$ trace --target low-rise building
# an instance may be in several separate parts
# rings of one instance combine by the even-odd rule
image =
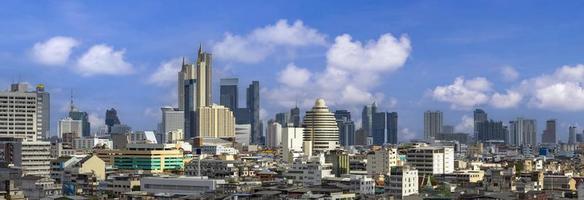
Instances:
[[[386,179],[385,190],[391,195],[396,198],[400,199],[407,196],[418,194],[418,170],[415,169],[407,165],[403,165],[405,166],[400,166],[392,167],[389,178]]]
[[[217,189],[220,184],[224,184],[226,182],[223,180],[213,179],[209,179],[206,177],[190,177],[181,176],[177,177],[145,177],[141,179],[140,183],[140,187],[141,191],[143,191],[156,194],[161,193],[169,194],[188,195],[194,195],[214,191]]]

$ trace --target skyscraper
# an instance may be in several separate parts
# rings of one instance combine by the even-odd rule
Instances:
[[[299,127],[301,126],[300,113],[300,109],[296,106],[290,110],[290,122],[288,123],[292,123],[293,127]]]
[[[220,80],[220,105],[222,105],[228,108],[233,112],[236,112],[238,108],[238,79],[236,78],[224,78]]]
[[[184,81],[183,87],[184,97],[183,111],[184,119],[184,136],[187,140],[196,136],[196,109],[195,105],[196,93],[196,79],[189,79]]]
[[[542,143],[553,144],[557,143],[556,142],[556,121],[555,119],[551,119],[546,121],[546,127],[542,135]]]
[[[48,140],[50,137],[50,124],[51,120],[50,115],[50,94],[45,91],[45,84],[39,84],[36,86],[37,102],[37,129],[39,132],[36,139],[43,139]]]
[[[196,89],[196,108],[207,106],[211,106],[212,102],[212,56],[209,52],[204,52],[201,45],[198,51],[198,55],[196,65],[197,66],[196,71],[197,86]]]
[[[74,120],[80,120],[82,124],[82,137],[89,137],[90,135],[91,126],[89,121],[88,114],[87,112],[80,111],[79,109],[74,106],[72,98],[71,97],[70,106],[69,117]]]
[[[282,127],[287,127],[287,123],[288,124],[290,120],[289,117],[289,113],[284,113],[284,112],[282,113],[276,113],[275,120],[275,122],[279,123]]]
[[[339,136],[340,140],[339,141],[341,146],[348,146],[355,145],[355,123],[352,121],[350,112],[346,110],[337,110],[334,114],[337,124],[339,131]]]
[[[473,128],[477,131],[477,136],[475,139],[482,142],[492,140],[505,141],[507,140],[508,130],[506,126],[505,127],[501,121],[486,120],[486,121],[475,122],[475,126],[477,127]]]
[[[424,139],[428,139],[435,138],[437,134],[441,133],[442,132],[443,120],[443,115],[441,111],[426,111],[424,114]]]
[[[121,124],[121,123],[117,115],[117,111],[113,108],[106,110],[105,119],[105,123],[107,126],[107,132],[110,133],[111,133],[111,127],[117,124]]]
[[[372,122],[373,122],[373,129],[372,127],[373,135],[373,144],[376,145],[393,144],[397,144],[397,130],[398,116],[396,112],[380,112],[374,114]]]
[[[185,58],[182,59],[181,71],[177,74],[178,79],[177,86],[178,86],[177,91],[178,89],[178,108],[181,110],[185,110],[185,85],[187,80],[192,80],[196,79],[196,77],[195,72],[196,74],[195,66],[192,64],[187,64],[185,60]],[[193,91],[192,95],[194,95],[194,88]],[[192,102],[195,99],[191,99]],[[194,102],[193,105],[194,107]]]
[[[479,127],[478,123],[484,122],[488,120],[488,118],[487,114],[484,110],[480,109],[475,109],[473,113],[474,121],[474,131],[473,135],[476,140],[479,136],[478,135],[478,127]]]
[[[48,124],[50,119],[48,114],[50,114],[48,93],[44,92],[44,86],[37,87],[37,91],[28,91],[28,84],[24,83],[16,83],[11,85],[11,91],[0,91],[0,116],[5,116],[0,118],[0,136],[3,137],[22,138],[26,141],[37,141],[35,140],[48,137]]]
[[[578,143],[576,141],[576,127],[574,126],[569,126],[569,137],[568,144],[574,144]]]
[[[304,140],[304,150],[307,155],[311,154],[315,152],[321,152],[329,150],[333,150],[339,147],[339,134],[337,124],[334,115],[329,110],[324,100],[319,98],[315,101],[315,105],[313,106],[311,110],[307,111],[303,121],[304,133],[303,142]]]
[[[369,105],[364,106],[363,110],[362,111],[362,127],[363,131],[365,131],[370,138],[372,135],[372,122],[373,116],[377,111],[377,107],[375,102],[373,102],[372,105],[368,106]]]
[[[250,113],[250,122],[252,130],[251,141],[252,144],[261,144],[262,133],[261,129],[259,111],[260,113],[260,102],[259,89],[260,91],[259,81],[252,81],[252,82],[247,89],[247,99],[246,103]]]
[[[525,119],[520,117],[513,121],[510,121],[509,134],[509,144],[517,146],[528,145],[534,146],[537,144],[536,137],[536,121],[533,119]]]

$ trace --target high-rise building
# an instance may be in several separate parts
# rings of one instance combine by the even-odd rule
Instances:
[[[204,52],[201,45],[198,51],[198,55],[196,65],[197,66],[196,71],[196,78],[197,82],[196,93],[196,108],[207,106],[212,106],[212,56],[209,52]]]
[[[536,121],[533,119],[526,119],[520,117],[513,121],[510,121],[509,136],[509,144],[513,145],[518,146],[526,145],[527,146],[531,145],[532,147],[537,144],[536,137]]]
[[[80,120],[82,124],[82,133],[81,137],[89,137],[90,135],[91,126],[89,121],[88,114],[89,113],[81,111],[76,107],[75,107],[73,102],[73,98],[71,97],[70,105],[70,109],[68,114],[69,118],[73,119],[74,120]]]
[[[160,132],[165,133],[171,132],[172,131],[176,131],[180,130],[182,133],[184,130],[184,119],[185,121],[184,115],[184,111],[181,110],[177,108],[167,107],[163,107],[161,108],[162,114],[162,119],[161,128]]]
[[[576,141],[576,127],[574,126],[569,126],[569,135],[568,144],[574,144],[578,143]]]
[[[443,113],[440,111],[426,111],[424,114],[424,139],[428,139],[435,138],[437,134],[441,133],[442,132],[443,120]]]
[[[555,144],[556,142],[556,121],[555,119],[551,119],[546,121],[546,127],[542,135],[542,143],[551,144]]]
[[[488,120],[488,118],[487,114],[484,110],[480,109],[475,109],[473,113],[474,121],[474,131],[473,135],[475,139],[478,138],[478,123],[484,122]]]
[[[507,139],[508,131],[507,127],[503,125],[504,124],[500,121],[487,120],[483,121],[477,122],[475,124],[475,130],[477,131],[477,135],[476,140],[482,142],[492,140],[506,141]]]
[[[22,138],[6,137],[0,137],[0,162],[13,165],[21,169],[23,176],[31,175],[42,176],[50,176],[51,160],[52,160],[50,152],[52,143],[44,141],[27,141]]]
[[[183,91],[184,99],[183,109],[178,109],[183,110],[184,120],[184,132],[185,138],[189,139],[196,136],[196,106],[195,102],[196,96],[196,83],[197,83],[196,79],[189,79],[184,81],[183,87]]]
[[[367,133],[368,137],[372,137],[372,124],[373,116],[377,111],[377,107],[375,102],[373,102],[372,105],[369,106],[369,105],[364,106],[363,110],[362,111],[362,126],[361,126],[366,133]]]
[[[222,105],[228,108],[233,112],[236,112],[238,108],[238,78],[224,78],[220,80],[220,105]]]
[[[279,123],[282,127],[287,127],[288,124],[290,120],[289,117],[289,113],[276,113],[275,118],[275,122]]]
[[[39,135],[37,135],[37,139],[43,139],[48,140],[50,137],[50,124],[51,120],[50,113],[50,95],[45,89],[45,84],[39,84],[36,86],[37,102],[37,130],[39,131]]]
[[[28,92],[28,85],[25,83],[17,83],[11,85],[11,91],[4,91],[0,92],[0,137],[7,137],[22,138],[27,141],[36,141],[37,139],[42,137],[42,131],[39,131],[39,127],[38,119],[39,115],[37,105],[38,107],[38,95],[34,92]]]
[[[252,144],[261,144],[262,136],[262,130],[260,118],[259,113],[260,115],[260,102],[259,89],[260,91],[259,81],[252,81],[252,82],[247,89],[247,99],[246,103],[250,113],[250,122],[252,130],[251,141]]]
[[[232,112],[227,108],[223,106],[214,104],[210,106],[199,107],[197,110],[198,116],[196,127],[198,128],[197,133],[198,133],[197,137],[204,138],[235,138],[235,119]]]
[[[83,126],[81,120],[73,120],[72,118],[68,117],[63,119],[62,118],[59,122],[58,131],[58,137],[60,138],[64,138],[65,134],[69,134],[68,133],[72,134],[73,138],[78,138],[82,137]]]
[[[324,100],[319,98],[315,101],[315,105],[313,106],[311,110],[307,111],[303,121],[304,133],[304,150],[307,154],[311,154],[315,152],[321,152],[329,150],[333,150],[339,147],[339,134],[337,124],[333,114],[329,110]]]
[[[105,123],[107,126],[107,132],[110,133],[111,131],[111,127],[117,124],[121,124],[121,123],[117,115],[117,111],[113,108],[106,110],[105,119]]]
[[[195,72],[196,74],[195,65],[186,63],[185,58],[184,57],[182,60],[181,70],[178,74],[178,80],[177,84],[178,88],[177,87],[178,93],[178,106],[179,110],[185,110],[185,102],[186,98],[185,93],[185,84],[186,84],[188,80],[193,80],[197,79],[196,78]],[[191,103],[193,103],[193,108],[194,106],[194,100],[195,99],[191,98]],[[194,90],[193,88],[193,93],[190,95],[194,96]]]
[[[300,113],[300,109],[296,106],[290,110],[290,123],[292,123],[292,126],[295,127],[299,127],[301,126]]]
[[[352,121],[350,112],[346,110],[337,110],[334,114],[339,130],[340,145],[343,146],[348,146],[355,145],[355,123]]]
[[[282,125],[279,124],[279,123],[272,120],[270,120],[269,122],[268,120],[266,135],[266,145],[270,147],[279,147],[281,146],[282,138]]]
[[[380,112],[374,114],[372,122],[373,122],[373,129],[372,127],[373,135],[373,144],[376,145],[393,144],[397,144],[397,130],[398,116],[396,112]]]

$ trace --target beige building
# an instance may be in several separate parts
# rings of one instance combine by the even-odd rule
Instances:
[[[330,150],[334,150],[339,147],[339,132],[338,128],[334,114],[330,112],[324,100],[319,98],[315,102],[315,104],[311,110],[307,111],[303,121],[304,133],[303,142],[304,140],[304,149],[305,153],[320,152]]]
[[[20,84],[13,84],[10,91],[4,91],[0,92],[0,137],[9,137],[22,138],[28,141],[36,141],[38,136],[40,137],[41,133],[38,133],[37,124],[37,93],[27,91],[27,85],[19,83]]]
[[[197,132],[200,138],[235,138],[235,119],[232,111],[229,110],[229,108],[219,105],[214,104],[210,106],[200,107],[197,110]]]
[[[391,167],[398,166],[398,156],[397,149],[392,147],[385,148],[379,149],[372,151],[367,154],[367,163],[366,167],[368,175],[385,175],[390,173]]]

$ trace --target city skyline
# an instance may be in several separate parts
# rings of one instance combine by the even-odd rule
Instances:
[[[320,19],[316,8],[300,12],[299,5],[277,5],[268,3],[267,7],[283,13],[259,12],[251,16],[236,12],[227,18],[244,18],[240,24],[229,23],[212,12],[223,7],[210,2],[209,9],[190,17],[173,15],[172,19],[158,19],[149,24],[137,23],[144,18],[153,20],[157,14],[171,13],[196,6],[187,4],[184,8],[146,3],[136,8],[142,11],[139,21],[114,7],[99,6],[93,10],[93,3],[60,2],[47,4],[47,9],[18,20],[11,18],[18,6],[25,10],[36,10],[37,6],[8,4],[0,10],[10,21],[0,19],[1,32],[7,39],[0,42],[5,48],[0,53],[1,69],[6,72],[0,78],[0,90],[8,89],[10,83],[19,80],[45,84],[52,98],[51,117],[52,136],[56,133],[57,121],[67,116],[70,90],[74,91],[75,106],[88,113],[92,127],[103,125],[107,108],[115,108],[124,122],[138,130],[154,130],[161,117],[160,107],[177,105],[176,76],[183,56],[193,63],[200,42],[214,54],[213,103],[219,103],[219,78],[239,78],[242,86],[257,79],[262,85],[261,119],[265,121],[274,117],[275,113],[287,112],[298,102],[302,115],[310,108],[317,97],[324,97],[331,110],[349,110],[357,127],[361,126],[361,109],[375,101],[380,112],[399,112],[399,140],[423,137],[423,111],[438,110],[444,112],[444,125],[451,125],[472,135],[472,111],[476,104],[489,113],[489,117],[507,124],[519,116],[536,120],[538,142],[548,119],[557,119],[557,137],[565,143],[568,139],[568,126],[575,125],[581,131],[583,117],[577,112],[584,110],[581,81],[584,77],[584,61],[575,52],[582,52],[573,28],[563,18],[582,19],[583,15],[576,12],[548,13],[538,17],[518,2],[485,2],[479,10],[474,3],[441,5],[440,9],[428,10],[435,3],[421,2],[404,5],[394,1],[395,7],[356,5],[351,15],[343,16],[343,9],[350,5],[341,3]],[[493,9],[503,9],[515,12],[488,19],[480,16]],[[569,11],[578,6],[552,5],[545,9]],[[540,20],[561,24],[556,27],[540,27]],[[418,15],[414,11],[427,11],[434,19]],[[111,16],[99,14],[102,9],[112,9]],[[32,25],[36,25],[34,33],[22,35]],[[92,59],[99,59],[98,64],[111,67],[96,68]],[[158,30],[143,35],[135,30]],[[468,19],[455,19],[456,14],[468,15]],[[458,9],[469,5],[475,13]],[[345,26],[333,26],[337,20],[345,21]],[[55,26],[38,25],[48,20]],[[347,54],[347,49],[356,50],[355,55]],[[110,23],[113,17],[119,18],[119,23]],[[544,5],[534,6],[530,9],[544,9]],[[364,72],[376,72],[379,76],[371,76]],[[460,25],[447,25],[451,19]],[[305,86],[314,86],[311,91],[304,90]],[[334,72],[351,72],[342,76]],[[372,56],[376,52],[386,56]],[[225,45],[238,48],[224,49]],[[362,17],[348,20],[358,14]],[[239,105],[245,105],[241,96]],[[157,5],[163,9],[153,11]],[[241,86],[239,93],[246,94]],[[511,18],[506,23],[501,18]],[[560,35],[565,39],[553,39]]]

